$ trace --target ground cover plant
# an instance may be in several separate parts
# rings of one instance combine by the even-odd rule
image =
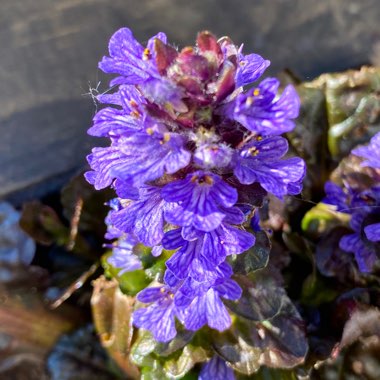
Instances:
[[[100,106],[88,134],[108,139],[108,145],[94,148],[88,157],[90,170],[72,181],[62,192],[62,209],[58,211],[36,202],[25,205],[20,224],[50,255],[52,262],[60,255],[72,257],[75,262],[58,280],[51,273],[58,272],[49,266],[51,280],[44,291],[56,308],[70,297],[91,297],[92,319],[101,344],[109,354],[108,358],[101,353],[85,360],[102,363],[103,378],[182,379],[376,379],[380,377],[380,310],[380,70],[372,67],[335,74],[325,74],[311,82],[302,83],[287,71],[276,78],[264,76],[270,61],[258,55],[247,53],[227,37],[218,38],[206,31],[198,33],[195,46],[179,49],[170,44],[163,32],[154,36],[143,47],[128,28],[122,28],[111,37],[108,54],[98,65],[104,72],[117,75],[110,81],[110,90],[95,97]],[[83,336],[94,336],[89,327],[60,342],[49,358],[51,376],[56,376],[57,363],[73,360],[62,354],[62,347],[77,347]]]

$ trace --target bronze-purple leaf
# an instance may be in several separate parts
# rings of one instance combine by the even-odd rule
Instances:
[[[163,43],[160,39],[156,38],[154,42],[155,56],[157,68],[160,74],[163,75],[165,74],[167,69],[173,62],[177,56],[178,54],[176,50],[172,47]]]

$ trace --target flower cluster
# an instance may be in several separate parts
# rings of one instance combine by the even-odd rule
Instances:
[[[368,146],[362,146],[353,150],[352,153],[364,159],[360,165],[374,169],[371,178],[374,181],[368,186],[362,183],[361,186],[354,187],[348,182],[344,182],[344,189],[332,182],[327,182],[325,186],[326,197],[323,202],[337,206],[338,211],[351,214],[350,225],[354,233],[342,237],[340,241],[340,248],[347,252],[353,252],[361,272],[370,272],[373,268],[374,264],[379,260],[378,253],[380,250],[380,133],[377,133],[371,140]]]
[[[104,72],[118,75],[111,82],[115,92],[98,96],[99,102],[109,104],[96,114],[89,135],[110,138],[110,146],[95,148],[87,158],[92,170],[86,173],[86,179],[98,189],[113,186],[118,197],[107,219],[109,238],[118,238],[110,262],[125,271],[143,267],[132,247],[138,243],[152,248],[152,255],[159,256],[163,250],[174,252],[166,262],[166,270],[161,285],[145,288],[137,296],[138,301],[148,305],[136,309],[133,319],[135,326],[149,330],[158,341],[167,342],[176,336],[175,320],[179,320],[188,330],[195,331],[206,325],[221,332],[231,326],[231,318],[222,299],[237,300],[241,295],[241,288],[231,277],[233,273],[227,257],[243,253],[254,245],[256,237],[242,228],[258,199],[247,199],[247,194],[261,194],[270,193],[281,199],[286,195],[300,193],[305,172],[304,160],[296,157],[284,158],[288,150],[287,140],[280,135],[292,130],[299,111],[299,98],[290,84],[279,95],[279,80],[269,77],[255,84],[270,63],[257,54],[244,55],[227,36],[218,40],[209,32],[199,32],[195,47],[186,47],[179,51],[167,43],[166,35],[160,33],[150,39],[145,47],[136,41],[129,29],[123,28],[112,36],[109,46],[109,57],[104,57],[99,66]],[[218,372],[223,378],[230,377],[230,370],[217,357],[208,363],[203,372]]]

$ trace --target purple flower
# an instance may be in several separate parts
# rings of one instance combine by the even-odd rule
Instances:
[[[167,267],[180,279],[185,279],[188,275],[200,281],[203,281],[214,273],[218,266],[224,262],[227,256],[244,252],[253,246],[255,239],[253,235],[247,232],[226,224],[221,224],[218,228],[211,232],[199,234],[196,240],[190,241],[184,239],[181,235],[181,229],[172,230],[166,233],[163,242],[164,248],[170,250],[179,248],[166,263]]]
[[[362,166],[368,166],[376,169],[380,169],[380,133],[377,133],[370,141],[369,145],[356,148],[356,149],[352,150],[353,154],[366,159],[362,162]]]
[[[175,322],[176,309],[173,301],[174,295],[172,291],[167,287],[153,287],[151,288],[147,288],[138,293],[137,297],[138,301],[145,303],[151,303],[151,305],[146,308],[141,308],[134,311],[133,316],[133,322],[136,327],[145,329],[150,331],[158,342],[167,342],[173,339],[176,335]]]
[[[350,225],[354,233],[343,236],[340,241],[340,248],[345,251],[354,253],[361,272],[370,272],[378,259],[380,235],[380,187],[374,187],[361,191],[356,190],[347,186],[343,190],[331,182],[326,184],[326,188],[328,191],[328,195],[324,202],[337,205],[339,211],[344,211],[351,214]]]
[[[228,278],[218,277],[212,281],[199,282],[191,278],[187,279],[178,290],[174,298],[176,306],[180,309],[180,318],[187,329],[195,331],[206,325],[219,331],[223,331],[229,328],[231,324],[231,319],[229,314],[221,299],[238,300],[241,296],[241,289],[236,282]]]
[[[239,54],[238,67],[236,74],[236,84],[238,87],[247,85],[259,79],[269,65],[271,61],[263,59],[260,55],[254,54],[245,55]]]
[[[339,245],[341,249],[347,252],[351,252],[355,254],[355,258],[357,262],[360,271],[365,273],[371,271],[373,266],[377,260],[377,256],[375,247],[366,244],[358,233],[354,233],[352,234],[346,235],[341,238]]]
[[[376,242],[380,241],[380,223],[373,223],[375,224],[367,225],[364,229],[364,231],[368,240],[375,242]]]
[[[133,251],[134,247],[137,242],[133,236],[129,235],[126,235],[120,238],[113,244],[109,246],[114,250],[112,254],[107,260],[110,264],[116,268],[121,269],[119,272],[119,276],[126,272],[133,271],[138,269],[142,269],[142,264],[139,258]]]
[[[161,41],[166,42],[166,34],[160,33],[149,40],[146,49],[134,38],[130,29],[126,28],[122,28],[115,33],[111,38],[109,44],[109,51],[110,57],[103,57],[98,67],[107,73],[115,73],[121,75],[112,81],[110,85],[121,84],[140,84],[145,82],[153,77],[158,76],[158,72],[155,60],[153,45],[156,38],[160,39]]]
[[[228,185],[218,176],[210,172],[197,171],[186,176],[185,179],[170,183],[163,188],[162,193],[162,197],[168,202],[177,202],[178,206],[165,213],[165,217],[169,223],[181,226],[192,226],[197,229],[203,231],[210,231],[218,227],[225,216],[221,207],[231,207],[237,202],[237,190]]]
[[[124,111],[109,107],[107,107],[98,112],[93,119],[94,125],[93,127],[89,129],[88,133],[93,136],[102,137],[116,137],[136,131],[141,130],[142,126],[140,121],[135,117],[125,113]]]
[[[199,380],[235,380],[234,372],[231,368],[227,366],[225,361],[217,355],[214,355],[211,360],[210,360],[203,366],[199,375]]]
[[[164,234],[163,229],[164,222],[163,213],[168,207],[161,197],[160,193],[161,189],[157,187],[148,186],[140,187],[140,198],[136,201],[131,201],[127,206],[120,210],[112,213],[110,220],[113,225],[120,230],[126,233],[134,233],[141,243],[148,246],[154,246],[160,244]]]
[[[188,108],[182,99],[185,95],[183,89],[177,86],[169,80],[157,79],[152,79],[145,83],[143,87],[142,86],[142,91],[146,97],[146,98],[155,103],[169,112],[172,113],[171,110],[179,112],[187,112]]]
[[[128,136],[122,136],[111,147],[105,148],[93,148],[92,153],[87,158],[90,165],[93,170],[85,174],[88,181],[95,186],[96,189],[101,189],[111,185],[114,179],[118,179],[124,183],[130,180],[131,186],[138,186],[161,177],[165,173],[174,173],[189,164],[191,154],[184,149],[184,138],[178,134],[166,132],[156,131],[152,128],[148,128],[146,132],[137,132]]]
[[[285,88],[280,97],[276,98],[279,85],[279,81],[274,78],[267,78],[261,82],[258,86],[238,95],[235,100],[225,106],[224,109],[226,116],[241,123],[244,127],[253,132],[264,136],[273,135],[279,135],[294,129],[295,125],[293,121],[298,116],[300,104],[299,98],[293,86],[289,85]]]
[[[113,94],[98,96],[98,100],[102,102],[107,102],[121,107],[121,109],[111,107],[107,107],[101,110],[95,115],[93,120],[94,124],[88,131],[89,135],[101,137],[109,137],[114,139],[120,137],[121,135],[133,133],[133,132],[142,130],[144,124],[145,114],[144,106],[146,102],[137,88],[125,85],[120,87],[119,91]]]
[[[352,211],[348,206],[349,199],[349,195],[346,190],[350,191],[350,189],[343,189],[332,181],[326,181],[324,188],[326,196],[323,200],[324,203],[336,206],[338,211],[348,213]]]
[[[208,143],[200,145],[195,151],[194,154],[194,161],[196,165],[204,169],[221,168],[225,168],[230,164],[233,154],[233,149],[226,145],[222,144],[211,144]]]
[[[210,232],[204,234],[201,254],[216,266],[224,262],[226,257],[231,255],[243,253],[254,245],[255,241],[255,238],[252,234],[227,224],[222,223],[218,228]]]
[[[206,258],[202,253],[202,239],[191,241],[184,240],[181,235],[181,229],[173,230],[166,233],[163,239],[163,248],[170,250],[180,248],[167,260],[166,265],[169,270],[179,279],[186,279],[189,275],[201,281],[208,277],[211,273],[215,271],[215,265]]]
[[[305,174],[305,164],[303,160],[295,157],[287,159],[282,159],[288,149],[288,144],[286,139],[278,136],[271,137],[252,141],[245,145],[236,155],[236,162],[234,170],[234,174],[242,184],[250,184],[257,182],[267,191],[280,198],[289,193],[294,194],[294,189],[292,186],[300,184]]]

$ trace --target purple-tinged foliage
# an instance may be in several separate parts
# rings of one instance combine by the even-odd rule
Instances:
[[[199,380],[236,380],[232,369],[226,365],[225,361],[217,355],[214,355],[211,360],[210,360],[203,366],[199,375]]]
[[[366,159],[362,162],[362,166],[368,166],[376,169],[380,169],[380,133],[377,133],[371,140],[367,146],[362,146],[355,149],[351,152],[355,155]]]

